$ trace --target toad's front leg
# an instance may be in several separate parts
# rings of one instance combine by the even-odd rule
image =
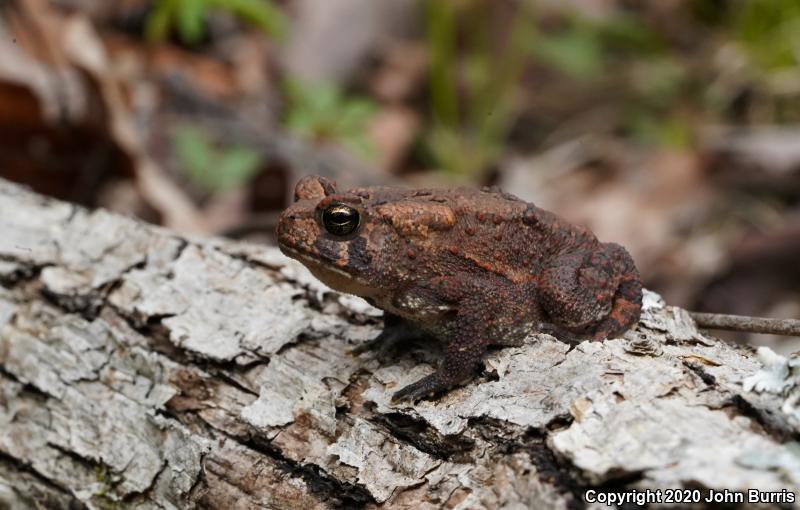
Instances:
[[[394,393],[391,401],[396,402],[405,400],[414,401],[421,398],[444,392],[474,376],[485,351],[485,346],[475,342],[463,343],[459,340],[453,340],[448,345],[448,350],[437,371],[409,385]]]
[[[446,391],[474,376],[489,343],[488,334],[494,320],[487,311],[485,305],[482,310],[476,304],[462,304],[451,328],[452,333],[448,343],[447,350],[444,357],[440,363],[437,371],[403,388],[395,393],[391,400],[395,402],[405,400],[412,401]]]

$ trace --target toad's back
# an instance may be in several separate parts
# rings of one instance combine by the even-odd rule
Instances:
[[[551,213],[494,188],[475,189],[463,188],[408,190],[381,187],[355,189],[350,192],[361,197],[366,210],[391,222],[399,239],[405,239],[406,253],[413,252],[412,262],[404,263],[401,256],[395,262],[402,268],[414,265],[418,270],[428,268],[434,273],[456,269],[495,273],[516,283],[528,282],[536,279],[549,259],[566,251],[597,250],[600,244],[592,233],[583,228],[569,223]]]

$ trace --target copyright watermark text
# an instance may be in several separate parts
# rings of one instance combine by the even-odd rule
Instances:
[[[725,503],[730,504],[745,503],[756,504],[754,503],[791,504],[796,502],[796,496],[793,491],[784,489],[779,491],[763,491],[752,489],[744,491],[684,489],[630,490],[626,491],[606,491],[590,489],[584,493],[584,502],[605,504],[612,506],[625,504],[643,506],[651,504],[681,504],[704,503]]]

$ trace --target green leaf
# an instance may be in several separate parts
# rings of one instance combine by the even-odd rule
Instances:
[[[659,115],[653,112],[644,111],[632,112],[628,120],[633,138],[644,144],[670,148],[678,150],[685,150],[690,146],[692,132],[691,127],[686,120],[676,115],[669,116]]]
[[[303,83],[290,78],[284,82],[283,87],[288,103],[284,118],[284,124],[288,129],[296,134],[314,141],[331,141],[339,143],[359,155],[369,159],[375,155],[375,151],[365,136],[366,126],[376,110],[375,104],[366,99],[346,96],[341,89],[330,83]]]
[[[186,171],[189,176],[195,178],[199,181],[203,180],[208,168],[212,165],[213,157],[208,140],[203,133],[194,128],[187,126],[181,126],[175,129],[173,136],[173,145],[182,168]]]
[[[251,179],[259,169],[261,158],[259,154],[254,151],[243,147],[232,147],[219,155],[216,168],[214,171],[215,191],[227,191],[235,188],[245,183]]]
[[[565,32],[538,38],[534,44],[534,53],[545,62],[568,74],[578,78],[588,78],[598,75],[602,69],[603,61],[600,41],[595,33],[590,30],[579,27],[573,27]]]
[[[268,34],[278,37],[284,37],[287,25],[287,19],[281,10],[274,3],[263,0],[216,0],[220,5],[226,9],[234,13],[242,19],[258,27]]]
[[[368,121],[374,115],[376,107],[368,101],[358,99],[354,99],[349,102],[344,104],[338,117],[338,123],[341,129],[357,131],[361,130]]]
[[[638,61],[632,68],[631,83],[634,90],[654,102],[668,106],[678,94],[687,78],[687,70],[681,63],[672,58],[665,56]]]
[[[152,12],[146,20],[145,29],[145,36],[148,41],[152,43],[159,42],[165,40],[170,29],[177,0],[163,0],[156,3]]]
[[[338,89],[331,84],[324,83],[319,85],[309,87],[304,90],[304,94],[302,98],[306,103],[310,111],[314,111],[317,115],[324,116],[330,114],[338,108],[343,101],[342,95]]]
[[[736,30],[739,39],[745,48],[757,64],[767,71],[790,67],[797,67],[800,61],[800,3],[795,0],[750,0],[743,3],[736,24]]]
[[[374,159],[376,156],[376,149],[366,136],[359,133],[346,137],[343,142],[345,146],[346,146],[355,153],[368,160]]]
[[[224,192],[242,185],[252,178],[259,168],[261,158],[259,154],[247,148],[238,146],[217,148],[213,146],[206,135],[200,131],[190,126],[180,126],[173,132],[173,145],[181,168],[194,183],[207,191],[214,192]]]
[[[606,50],[637,55],[662,53],[666,50],[666,45],[656,32],[639,18],[631,14],[617,13],[608,20],[600,23],[597,27],[598,33]]]
[[[216,9],[228,13],[258,27],[266,33],[279,38],[285,33],[287,22],[286,18],[281,9],[271,1],[267,0],[155,0],[152,11],[145,24],[145,35],[150,42],[160,42],[166,39],[172,29],[176,30],[182,41],[188,44],[196,44],[203,38],[206,19],[211,9]]]
[[[196,44],[201,40],[204,34],[204,27],[208,6],[207,0],[180,0],[178,8],[176,13],[177,17],[177,26],[181,39],[188,44]]]

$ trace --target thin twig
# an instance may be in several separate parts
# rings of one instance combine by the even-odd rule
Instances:
[[[800,336],[800,320],[794,319],[780,319],[720,314],[692,312],[688,312],[699,328],[759,333],[794,336]]]

